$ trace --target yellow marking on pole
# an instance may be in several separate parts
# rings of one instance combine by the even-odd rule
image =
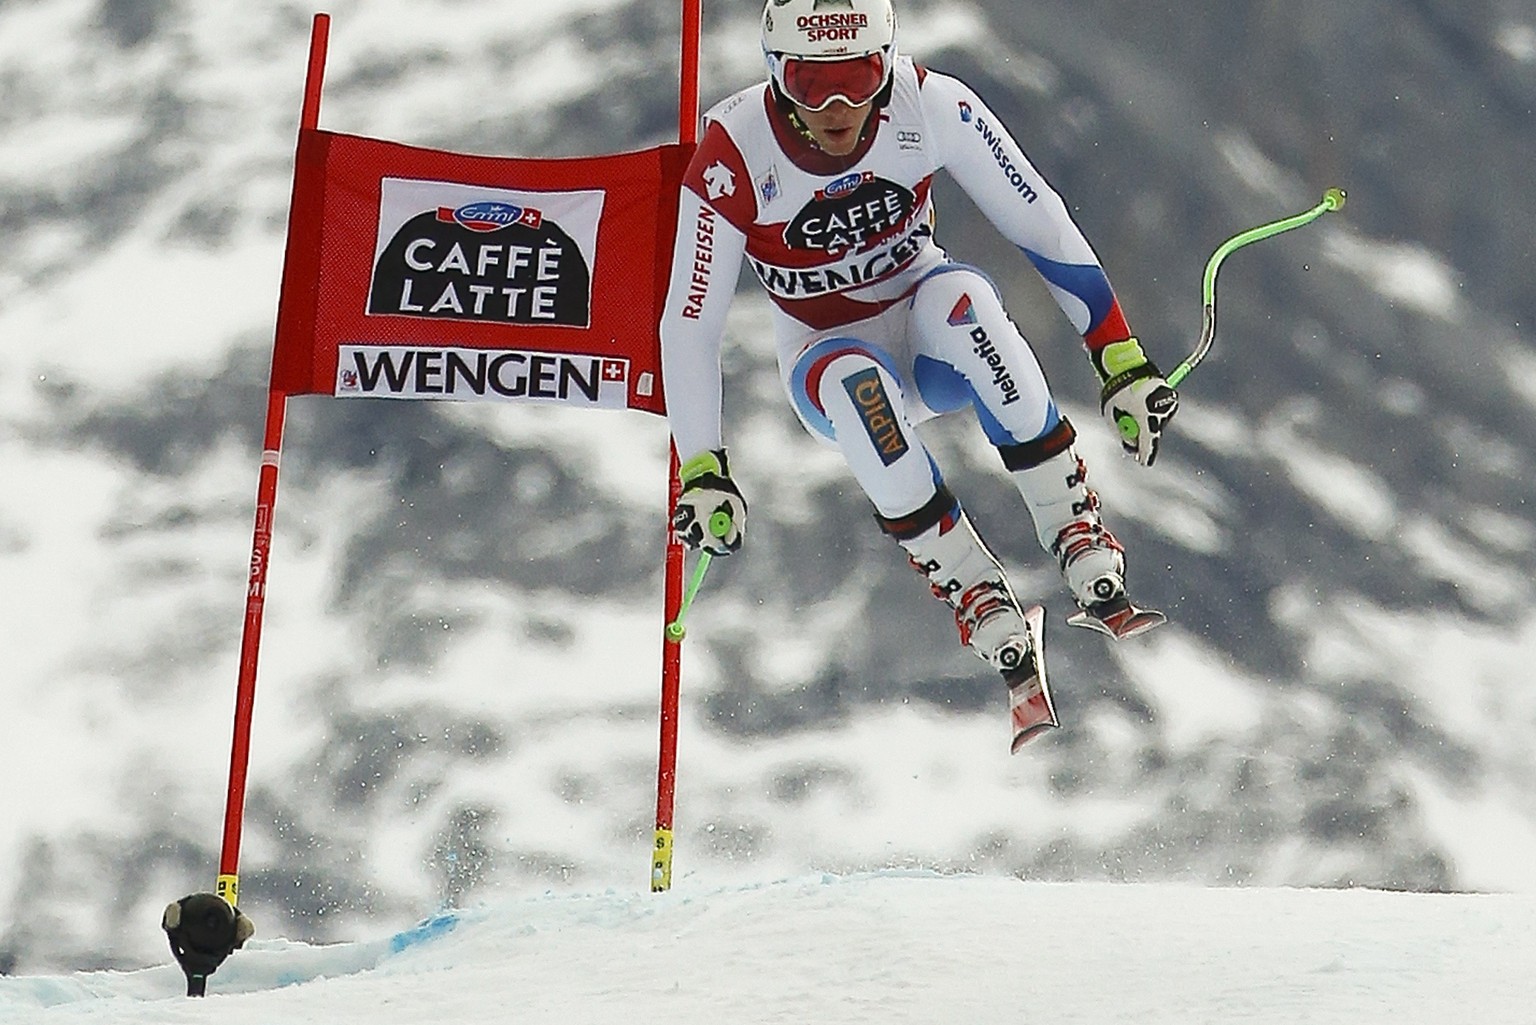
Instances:
[[[239,875],[231,874],[220,874],[217,879],[215,893],[222,898],[232,907],[238,907],[239,883]]]
[[[670,889],[672,876],[673,844],[673,834],[671,830],[658,828],[655,832],[653,851],[651,879],[651,892],[665,892]]]

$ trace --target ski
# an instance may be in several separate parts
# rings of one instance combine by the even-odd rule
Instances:
[[[1085,607],[1067,619],[1068,624],[1097,631],[1117,640],[1123,640],[1147,631],[1165,622],[1167,617],[1159,611],[1139,608],[1123,596]]]
[[[1013,734],[1010,753],[1017,753],[1026,743],[1050,729],[1060,727],[1046,678],[1043,643],[1045,609],[1036,604],[1024,612],[1024,619],[1030,643],[1018,666],[1003,673],[1008,689]]]

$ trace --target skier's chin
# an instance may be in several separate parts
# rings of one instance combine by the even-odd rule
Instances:
[[[818,147],[831,156],[838,157],[848,156],[857,149],[862,132],[871,112],[870,104],[855,108],[837,101],[824,112],[815,112],[799,109],[799,117]]]
[[[824,129],[820,134],[818,142],[822,149],[831,156],[841,157],[851,154],[857,146],[859,136],[858,127],[835,129]]]

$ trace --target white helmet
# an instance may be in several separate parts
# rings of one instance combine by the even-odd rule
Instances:
[[[873,100],[890,82],[895,56],[896,17],[890,0],[766,0],[762,20],[762,46],[772,80],[779,91],[795,103],[812,110],[821,110],[837,99],[858,107]]]

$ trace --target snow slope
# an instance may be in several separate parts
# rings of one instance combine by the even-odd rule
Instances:
[[[116,1025],[217,1021],[224,1025],[406,1025],[484,1021],[674,1023],[815,1022],[1050,1023],[1080,1025],[1115,1022],[1244,1025],[1278,1022],[1513,1025],[1531,1021],[1530,965],[1536,958],[1536,899],[1522,896],[1423,895],[1366,891],[1184,888],[1170,885],[1048,884],[919,873],[805,877],[746,887],[657,895],[613,892],[532,898],[429,921],[417,930],[366,942],[321,946],[255,939],[213,978],[206,1001],[185,1000],[176,968],[0,980],[0,1017],[12,1025],[111,1022]]]

